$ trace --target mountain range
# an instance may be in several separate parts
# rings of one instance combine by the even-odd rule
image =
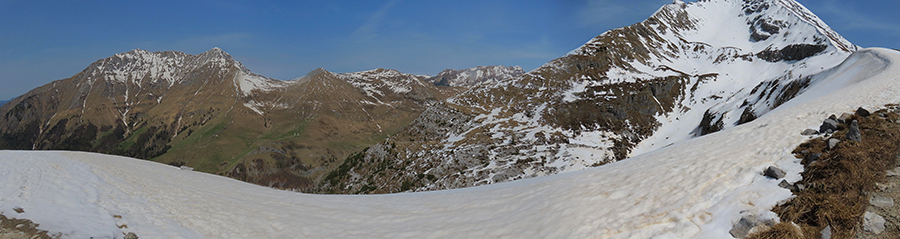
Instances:
[[[408,74],[386,68],[342,74],[319,69],[286,82],[254,74],[218,47],[200,54],[135,50],[99,60],[72,77],[41,86],[0,107],[0,150],[0,160],[0,236],[87,238],[397,238],[897,238],[898,160],[895,154],[900,126],[900,51],[881,48],[859,49],[794,0],[700,0],[689,3],[675,0],[640,23],[602,33],[576,49],[527,73],[518,67],[489,66],[444,71],[434,76]],[[315,195],[272,188],[318,193],[387,195]],[[65,150],[89,151],[130,156],[135,158]]]
[[[459,188],[567,172],[611,163],[752,121],[782,105],[815,83],[816,76],[838,65],[859,48],[836,33],[806,8],[792,0],[726,0],[689,2],[677,1],[666,5],[640,23],[602,33],[571,52],[527,73],[519,67],[489,66],[443,71],[434,76],[419,76],[383,69],[349,73],[333,73],[321,68],[289,81],[274,80],[251,72],[218,47],[197,55],[136,50],[99,60],[71,78],[51,82],[14,99],[0,108],[0,148],[81,150],[136,157],[223,175],[275,188],[326,193],[383,193]]]
[[[285,189],[304,190],[314,185],[317,178],[351,153],[376,143],[401,129],[428,107],[460,92],[463,88],[432,85],[413,75],[385,69],[348,73],[334,73],[320,68],[298,78],[287,81],[271,79],[252,72],[219,48],[196,55],[177,52],[154,52],[135,50],[99,60],[72,77],[46,84],[12,100],[10,104],[0,107],[3,116],[0,125],[0,148],[42,150],[55,149],[89,151],[143,158],[179,166],[185,165],[201,171],[224,175],[263,185]]]
[[[809,172],[854,181],[874,176],[821,167],[797,158],[791,151],[805,142],[816,142],[822,150],[826,135],[802,136],[804,128],[821,125],[830,114],[888,107],[859,118],[862,122],[884,121],[893,128],[864,128],[862,141],[895,144],[897,136],[881,138],[898,130],[900,92],[900,51],[872,48],[856,51],[840,65],[814,78],[817,82],[789,102],[751,122],[603,166],[573,172],[453,190],[368,196],[348,195],[315,195],[276,190],[222,177],[138,159],[93,153],[61,151],[22,151],[0,150],[0,218],[4,218],[0,235],[12,235],[35,227],[62,238],[141,238],[292,238],[296,237],[323,238],[571,238],[741,238],[753,230],[757,236],[786,235],[798,238],[852,238],[856,231],[859,238],[896,238],[896,217],[882,211],[860,208],[857,214],[831,211],[850,207],[859,201],[868,202],[871,194],[850,183],[823,188],[822,184],[807,182]],[[865,168],[878,163],[857,155],[876,154],[893,161],[895,157],[879,147],[852,150],[863,145],[847,140],[825,154],[848,155],[851,159],[820,158],[820,162]],[[774,166],[784,169],[783,180],[763,176],[763,172]],[[896,193],[885,202],[873,196],[872,202],[887,210],[896,208],[884,203],[900,198]],[[881,235],[870,232],[878,224],[872,215],[884,215]],[[848,195],[829,194],[827,199],[801,199],[845,189]],[[801,217],[785,216],[783,210],[805,210]],[[889,190],[875,195],[897,191],[898,187],[888,185]],[[807,189],[782,188],[784,183]],[[845,139],[839,131],[831,139]],[[900,168],[878,174],[896,174]],[[871,189],[878,188],[876,181],[869,181]],[[828,222],[836,216],[841,224]],[[834,153],[849,149],[854,153]]]
[[[643,22],[603,33],[571,52],[519,77],[467,91],[429,108],[403,130],[347,161],[323,181],[322,190],[346,193],[370,192],[381,193],[459,188],[579,170],[610,163],[751,121],[783,104],[814,83],[813,77],[839,64],[858,48],[835,32],[807,9],[793,0],[748,0],[744,1],[701,1],[690,3],[677,1],[664,6]]]

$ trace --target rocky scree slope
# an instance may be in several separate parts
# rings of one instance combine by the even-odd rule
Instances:
[[[521,76],[489,86],[473,89],[429,108],[409,126],[394,136],[351,157],[322,181],[321,191],[343,193],[381,193],[459,188],[571,171],[609,163],[750,121],[786,102],[815,82],[813,76],[837,65],[858,48],[833,31],[805,7],[792,0],[710,0],[687,3],[679,1],[664,6],[643,22],[603,33],[568,54]]]
[[[35,89],[0,107],[0,149],[48,150],[53,149],[89,151],[121,155],[192,167],[201,171],[220,174],[263,185],[288,189],[305,190],[314,185],[319,175],[338,164],[351,153],[378,142],[407,124],[430,105],[445,99],[453,90],[447,87],[436,87],[412,75],[383,69],[353,73],[339,74],[319,69],[304,77],[289,81],[281,81],[254,74],[222,50],[216,48],[195,56],[178,52],[153,52],[135,50],[99,60],[72,77],[55,81]]]

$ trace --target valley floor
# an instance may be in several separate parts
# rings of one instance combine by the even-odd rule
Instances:
[[[381,195],[311,195],[270,189],[223,177],[190,171],[143,160],[90,153],[49,151],[0,151],[0,213],[9,217],[27,218],[39,224],[39,229],[62,233],[64,238],[115,238],[132,231],[142,238],[729,238],[732,226],[745,212],[774,218],[771,207],[791,197],[791,192],[778,186],[779,181],[763,176],[762,171],[773,164],[785,170],[789,182],[798,181],[802,165],[790,152],[807,138],[799,134],[805,128],[817,128],[823,119],[836,112],[848,112],[860,107],[875,109],[900,100],[900,68],[892,63],[900,61],[900,52],[883,49],[867,49],[855,53],[844,64],[820,77],[809,90],[788,103],[750,123],[677,144],[623,161],[581,171],[470,188],[434,192]]]

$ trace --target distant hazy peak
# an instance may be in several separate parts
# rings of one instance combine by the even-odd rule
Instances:
[[[439,86],[466,87],[472,87],[485,84],[494,84],[504,80],[516,77],[525,73],[525,71],[519,66],[506,66],[497,65],[493,66],[480,66],[464,69],[445,69],[436,75],[425,80]]]

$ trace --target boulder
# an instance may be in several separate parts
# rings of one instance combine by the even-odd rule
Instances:
[[[750,230],[760,224],[760,221],[755,217],[749,215],[745,215],[737,222],[729,232],[733,237],[738,238],[745,238],[749,234]]]
[[[778,185],[780,187],[787,189],[791,189],[792,187],[792,185],[788,182],[786,180],[782,180]]]
[[[870,112],[867,110],[861,107],[860,107],[856,110],[856,114],[862,117],[866,117],[870,116]]]
[[[821,239],[831,239],[832,230],[830,226],[826,226],[821,232]]]
[[[840,124],[835,120],[837,119],[829,118],[825,120],[824,120],[822,126],[821,124],[818,131],[821,133],[832,133],[838,130],[838,125]]]
[[[124,239],[137,239],[139,238],[135,233],[131,232],[130,232],[125,235]]]
[[[892,177],[893,176],[900,176],[900,167],[897,167],[897,168],[887,171],[886,176]]]
[[[850,124],[848,128],[847,139],[851,141],[853,141],[859,143],[861,142],[861,133],[858,125],[858,121],[857,120],[853,120]]]
[[[785,172],[779,168],[774,166],[769,166],[765,171],[764,175],[768,177],[776,179],[780,179],[784,177],[785,176]]]
[[[827,141],[827,145],[828,149],[834,149],[841,141],[837,139],[833,138],[832,138]]]
[[[852,117],[852,114],[847,113],[843,113],[840,117],[837,118],[837,121],[842,124],[846,124]]]
[[[887,197],[875,196],[869,199],[870,204],[877,207],[888,208],[893,207],[894,203],[893,198]]]
[[[885,227],[885,219],[881,216],[877,214],[867,211],[864,215],[864,219],[863,226],[865,231],[871,232],[875,234],[879,234],[884,231]]]
[[[807,129],[803,131],[802,130],[801,135],[807,136],[814,135],[815,135],[819,133],[819,132],[813,129]]]

